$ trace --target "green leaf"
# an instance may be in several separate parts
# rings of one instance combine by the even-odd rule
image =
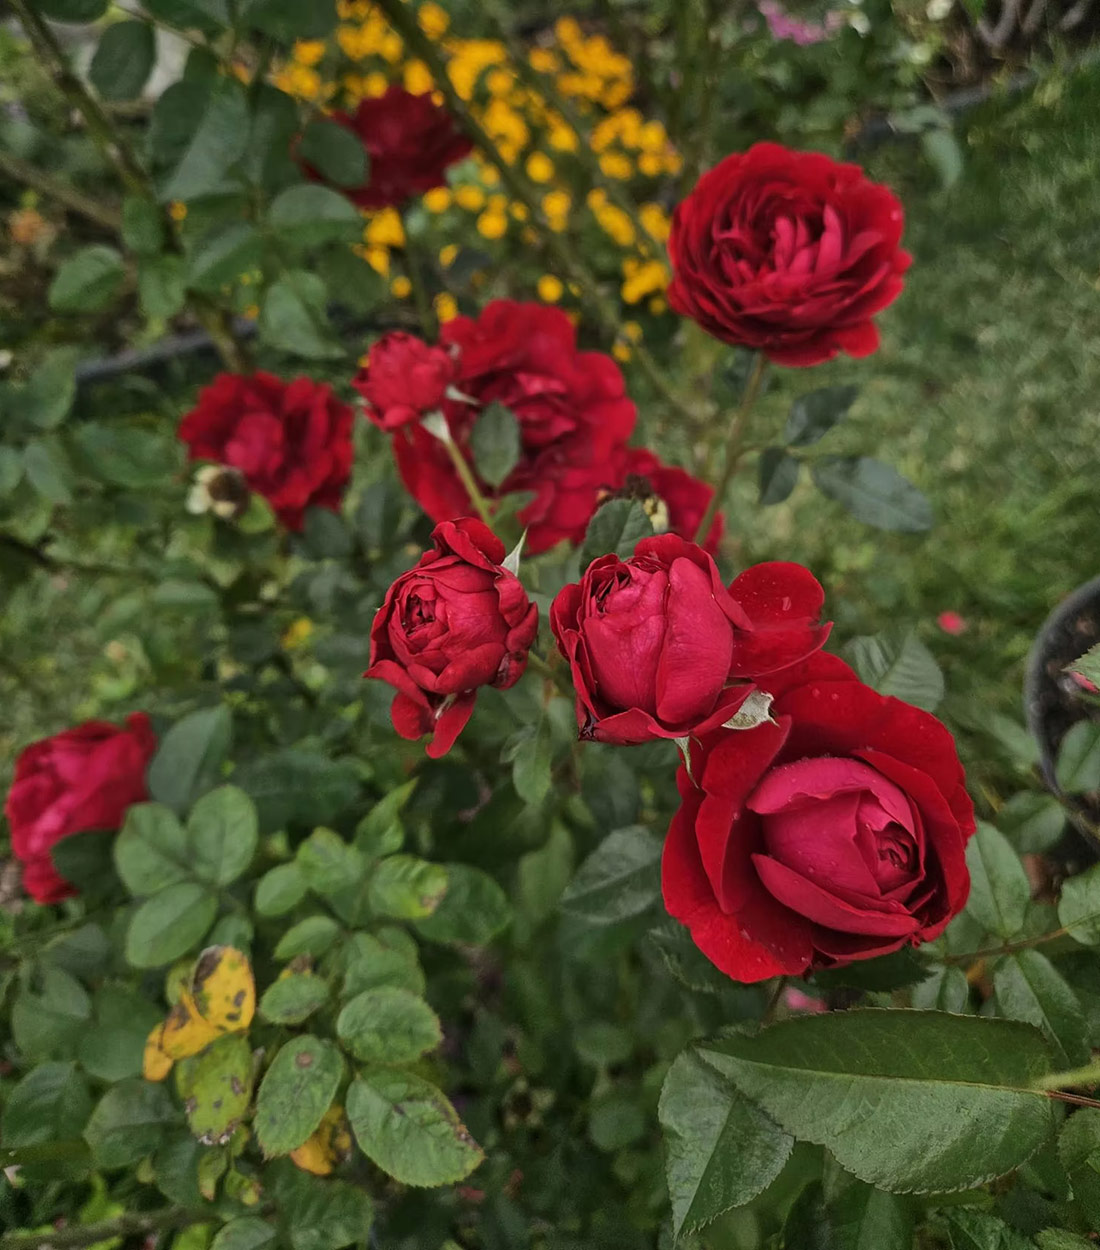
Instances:
[[[199,1054],[179,1061],[176,1067],[177,1089],[186,1109],[187,1119],[192,1132],[204,1145],[224,1145],[246,1115],[252,1094],[252,1052],[247,1038],[239,1034],[231,1034],[215,1041]]]
[[[373,1205],[368,1194],[359,1186],[341,1180],[323,1179],[305,1173],[288,1163],[272,1165],[265,1175],[272,1177],[275,1197],[292,1250],[341,1250],[346,1246],[367,1244],[373,1217]]]
[[[82,248],[61,265],[52,282],[48,294],[49,307],[55,312],[76,314],[100,311],[110,305],[120,293],[125,276],[125,267],[122,257],[114,248],[99,243]]]
[[[793,1138],[775,1125],[766,1115],[689,1049],[680,1054],[669,1069],[662,1088],[658,1115],[664,1135],[668,1187],[673,1209],[673,1227],[676,1237],[698,1230],[729,1209],[750,1202],[779,1175],[794,1145]]]
[[[977,831],[966,846],[966,858],[972,882],[966,910],[989,932],[1005,939],[1017,937],[1023,928],[1031,891],[1027,876],[1017,855],[1003,835],[990,825],[979,822]]]
[[[399,854],[383,859],[375,867],[369,882],[369,898],[371,907],[379,914],[399,919],[416,920],[433,915],[448,889],[448,876],[445,867],[409,855]]]
[[[852,516],[865,523],[884,530],[906,533],[921,533],[931,528],[934,519],[931,506],[924,494],[888,465],[868,457],[830,456],[817,459],[811,467],[814,482],[824,494],[842,504]]]
[[[1033,1243],[1023,1234],[1007,1225],[1004,1221],[989,1213],[981,1211],[958,1210],[948,1212],[947,1220],[952,1250],[1032,1250]]]
[[[357,848],[347,843],[331,829],[319,828],[298,846],[296,861],[302,876],[309,888],[323,896],[335,895],[359,883],[366,870],[366,860]]]
[[[88,471],[103,481],[113,485],[142,490],[164,483],[172,477],[178,462],[176,448],[161,432],[142,429],[131,424],[114,421],[110,425],[82,422],[72,430],[71,435],[80,452],[88,462]]]
[[[187,836],[194,859],[194,872],[199,878],[217,886],[228,886],[245,872],[254,857],[258,843],[258,825],[255,807],[247,794],[236,786],[224,785],[206,794],[195,802],[188,819]]]
[[[1040,1250],[1095,1250],[1095,1243],[1087,1238],[1064,1230],[1051,1228],[1042,1230],[1035,1235],[1035,1242]]]
[[[937,127],[922,131],[920,141],[924,155],[939,177],[941,185],[945,190],[953,187],[962,174],[964,166],[964,157],[959,142],[950,128]]]
[[[783,433],[783,441],[789,446],[807,446],[816,442],[825,434],[844,419],[859,393],[859,388],[852,385],[840,385],[821,388],[799,397],[792,404]]]
[[[95,994],[95,1026],[83,1032],[79,1046],[79,1061],[90,1075],[110,1083],[141,1075],[144,1047],[152,1027],[163,1020],[163,1012],[148,998],[130,986],[110,983],[101,987]]]
[[[306,510],[304,527],[302,535],[302,546],[312,559],[345,559],[353,549],[353,540],[347,525],[340,515],[328,508],[311,507]]]
[[[325,4],[303,6],[300,0],[252,0],[245,15],[248,23],[267,34],[285,42],[301,39],[323,38],[331,33],[336,21],[336,9]]]
[[[34,440],[24,448],[23,466],[27,479],[36,492],[52,505],[67,505],[73,500],[68,481],[69,470],[53,446],[43,440]]]
[[[357,188],[364,186],[369,181],[369,157],[363,142],[355,132],[335,121],[320,118],[306,126],[299,141],[297,152],[299,158],[310,165],[328,182],[338,187]]]
[[[660,896],[660,863],[663,841],[640,825],[611,832],[599,846],[583,863],[562,896],[562,908],[595,924],[607,925],[640,915],[656,903]]]
[[[358,1059],[388,1065],[399,1065],[412,1063],[427,1051],[435,1049],[442,1040],[442,1030],[438,1019],[428,1004],[421,998],[405,989],[386,987],[365,991],[350,1000],[341,1011],[336,1023],[337,1034],[346,1049]]]
[[[1081,676],[1095,685],[1100,687],[1100,643],[1098,643],[1073,663],[1067,666],[1068,670]]]
[[[353,242],[362,238],[363,219],[355,205],[343,195],[329,187],[314,183],[303,183],[288,188],[280,193],[272,203],[269,213],[269,225],[288,242],[301,247],[311,247],[337,240]],[[350,133],[334,125],[342,133]]]
[[[55,844],[51,849],[51,857],[55,867],[62,877],[76,887],[89,908],[106,901],[115,901],[120,883],[114,865],[112,851],[114,840],[99,830],[87,833],[72,835]]]
[[[23,458],[15,448],[0,446],[0,500],[12,494],[19,485],[24,473]]]
[[[147,779],[151,796],[181,814],[216,780],[230,745],[232,726],[229,710],[223,705],[193,712],[175,724],[163,737],[148,770]]]
[[[550,791],[552,780],[552,751],[551,728],[549,718],[544,714],[529,735],[525,736],[520,744],[512,764],[512,779],[517,793],[523,801],[533,807],[540,807]]]
[[[89,71],[89,78],[102,98],[108,100],[129,100],[140,94],[153,70],[156,59],[156,43],[152,25],[142,20],[125,20],[108,26],[102,36],[92,59]]]
[[[176,166],[163,181],[160,190],[161,201],[176,200],[185,202],[234,190],[237,182],[230,178],[230,172],[246,153],[249,134],[249,114],[246,89],[233,78],[219,78],[208,92],[201,117]]]
[[[800,470],[799,462],[782,448],[776,447],[767,447],[762,451],[758,463],[759,502],[762,506],[774,505],[785,501],[791,494],[798,482]]]
[[[185,831],[172,810],[158,803],[140,803],[129,808],[114,845],[115,865],[122,880],[132,894],[140,897],[149,896],[168,886],[193,879],[192,862]]]
[[[260,1146],[267,1158],[287,1154],[302,1144],[316,1129],[332,1102],[345,1068],[339,1052],[332,1043],[310,1035],[292,1038],[279,1049],[265,1075],[258,1093],[253,1127]]]
[[[615,554],[624,560],[632,555],[640,539],[654,535],[652,524],[642,504],[638,500],[611,499],[599,508],[590,522],[581,548],[580,566],[583,571],[594,560],[606,554]]]
[[[358,1076],[348,1090],[346,1111],[360,1149],[381,1169],[403,1184],[420,1187],[452,1185],[468,1176],[483,1161],[483,1152],[470,1135],[447,1098],[436,1087],[414,1074],[388,1069],[369,1069]]]
[[[300,1024],[326,1002],[328,997],[328,984],[324,979],[311,973],[297,973],[281,977],[266,990],[259,1004],[260,1015],[271,1023],[280,1024]]]
[[[1026,949],[1011,954],[998,961],[993,971],[993,982],[1000,1013],[1012,1019],[1021,1020],[1037,1026],[1053,1044],[1058,1067],[1066,1069],[1083,1065],[1089,1058],[1086,1021],[1082,1007],[1073,991],[1047,958],[1036,950]]]
[[[1069,794],[1084,794],[1100,789],[1100,724],[1084,720],[1073,725],[1065,735],[1059,747],[1056,770],[1058,785],[1063,792]]]
[[[476,470],[480,478],[493,488],[499,488],[518,463],[521,452],[521,440],[519,424],[513,412],[503,404],[493,402],[485,407],[476,419],[470,434],[470,445]]]
[[[933,655],[912,631],[895,631],[887,633],[853,638],[843,649],[843,655],[864,682],[883,694],[895,697],[930,712],[934,711],[942,700],[945,690],[943,675]]]
[[[36,993],[27,988],[20,989],[12,1007],[11,1030],[16,1046],[27,1061],[35,1062],[56,1057],[70,1058],[74,1055],[92,1012],[91,1001],[87,993],[75,978],[60,969],[48,967],[43,973],[40,992]]]
[[[1058,905],[1058,916],[1060,924],[1070,931],[1070,935],[1082,945],[1091,946],[1100,944],[1100,863],[1077,876],[1064,881]]]
[[[425,978],[417,960],[415,945],[411,952],[399,945],[392,945],[372,934],[356,933],[346,947],[346,968],[342,994],[346,998],[366,990],[386,986],[405,988],[420,996],[425,992]]]
[[[962,969],[954,966],[946,966],[938,969],[922,983],[914,988],[911,997],[912,1006],[921,1009],[931,1009],[958,1014],[966,1012],[970,996],[970,986]]]
[[[42,430],[52,429],[61,424],[70,411],[76,394],[75,368],[77,363],[76,350],[63,348],[50,351],[25,385],[14,390],[12,406],[15,416]]]
[[[927,959],[911,947],[905,947],[886,955],[834,968],[816,970],[813,974],[813,984],[828,989],[843,987],[882,992],[916,985],[925,979],[929,968]]]
[[[305,896],[307,887],[299,866],[294,862],[279,865],[269,870],[257,883],[255,894],[255,909],[261,916],[272,917],[281,916],[292,910]]]
[[[219,1230],[210,1245],[210,1250],[260,1250],[275,1241],[276,1229],[265,1221],[256,1217],[245,1216],[232,1219]]]
[[[161,1085],[139,1080],[126,1080],[110,1088],[96,1106],[85,1128],[83,1135],[101,1168],[130,1168],[156,1149],[161,1140],[165,1127],[175,1122],[178,1114],[166,1089]]]
[[[1052,795],[1031,791],[1023,791],[1007,801],[996,814],[996,823],[1012,844],[1019,854],[1042,854],[1053,848],[1061,839],[1065,831],[1066,812]]]
[[[903,1198],[857,1182],[846,1188],[828,1212],[832,1239],[830,1243],[831,1250],[911,1250],[914,1236],[914,1218],[912,1208]]]
[[[345,357],[345,351],[333,334],[326,310],[326,289],[320,278],[301,270],[291,270],[268,288],[262,303],[259,323],[260,335],[265,343],[276,349],[309,359],[339,359]]]
[[[1077,1110],[1067,1118],[1058,1140],[1058,1155],[1073,1191],[1073,1205],[1080,1212],[1089,1228],[1100,1228],[1100,1110],[1086,1107]]]
[[[432,915],[415,921],[417,932],[422,936],[436,942],[486,945],[512,922],[512,908],[504,891],[492,877],[472,866],[456,863],[444,865],[448,880],[446,892]]]
[[[318,753],[289,748],[244,764],[234,775],[234,781],[250,794],[259,812],[261,832],[272,833],[289,824],[306,823],[310,826],[330,823],[355,802],[360,789],[357,769],[353,760],[331,760]]]
[[[796,1138],[827,1147],[840,1165],[866,1182],[894,1192],[946,1192],[976,1187],[1019,1166],[1050,1137],[1055,1120],[1051,1103],[1029,1087],[1051,1069],[1051,1055],[1040,1032],[1015,1022],[932,1012],[868,1009],[796,1018],[779,1023],[752,1037],[732,1037],[707,1045],[700,1054]]]
[[[417,783],[414,779],[390,791],[375,805],[359,823],[356,830],[356,844],[369,859],[380,858],[400,850],[404,840],[404,831],[400,822],[400,813]]]
[[[255,227],[248,223],[235,222],[204,236],[190,249],[187,260],[187,286],[198,291],[217,293],[224,286],[236,285],[241,276],[259,267],[262,256],[262,237]]]
[[[85,1081],[72,1062],[42,1063],[27,1073],[7,1095],[3,1111],[1,1136],[5,1147],[26,1147],[52,1141],[61,1141],[80,1137],[93,1105]]]
[[[163,214],[156,202],[139,195],[128,195],[122,202],[122,239],[127,249],[139,256],[149,258],[160,255],[165,246],[166,232]]]
[[[695,992],[715,995],[727,993],[731,984],[730,979],[722,973],[702,954],[694,943],[687,928],[670,918],[666,918],[647,933],[648,940],[659,954],[670,975],[683,986]]]
[[[305,918],[285,933],[277,944],[274,953],[276,959],[285,961],[304,954],[316,957],[329,948],[339,935],[339,925],[329,916],[318,915]]]
[[[74,23],[88,23],[96,21],[106,13],[109,0],[35,0],[35,7],[47,17],[59,22]]]
[[[216,897],[202,886],[194,883],[182,883],[166,887],[140,905],[131,918],[126,938],[126,959],[134,968],[156,968],[165,966],[198,946],[214,921],[218,906]]]

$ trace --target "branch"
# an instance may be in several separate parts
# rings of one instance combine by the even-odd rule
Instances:
[[[93,199],[79,189],[56,178],[28,162],[0,150],[0,172],[49,198],[56,200],[70,211],[79,214],[114,233],[118,233],[121,227],[121,216],[116,210]]]
[[[758,353],[744,391],[741,402],[731,422],[727,439],[725,464],[695,535],[695,541],[700,544],[705,542],[744,451],[743,438],[748,418],[757,395],[766,369],[767,359],[762,353]]]
[[[126,1214],[113,1219],[92,1224],[70,1225],[57,1230],[6,1233],[0,1236],[0,1250],[45,1250],[48,1246],[58,1250],[87,1246],[120,1237],[142,1237],[160,1232],[178,1229],[210,1221],[212,1213],[190,1211],[179,1208],[165,1208],[142,1214]]]

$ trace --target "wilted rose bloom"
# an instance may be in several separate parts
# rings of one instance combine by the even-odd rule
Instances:
[[[190,459],[210,461],[239,471],[248,487],[268,500],[283,525],[292,530],[302,529],[306,507],[322,507],[338,511],[350,474],[353,456],[352,433],[354,417],[351,407],[337,399],[330,387],[302,376],[288,383],[267,372],[258,372],[251,376],[220,374],[200,394],[196,407],[185,416],[177,432],[188,446]]]
[[[428,94],[414,94],[397,85],[391,85],[383,95],[362,100],[354,113],[336,112],[329,118],[353,132],[361,141],[370,159],[368,181],[359,188],[338,188],[362,209],[373,209],[401,205],[409,199],[445,184],[445,170],[452,164],[466,157],[472,150],[472,142],[459,132],[451,115]],[[303,165],[310,176],[320,180],[320,175],[308,165]]]
[[[456,370],[452,355],[444,348],[427,344],[413,335],[403,332],[392,332],[377,340],[370,348],[367,364],[359,373],[352,383],[367,402],[367,416],[382,429],[388,432],[419,421],[426,414],[441,409],[448,388],[454,380]]]
[[[668,247],[674,277],[667,294],[671,307],[725,342],[761,351],[777,365],[808,366],[826,361],[841,351],[857,357],[873,353],[880,343],[872,317],[898,298],[911,257],[899,247],[904,223],[902,205],[887,187],[868,181],[859,165],[839,163],[820,153],[794,151],[773,143],[758,143],[743,153],[732,154],[703,176],[674,213]]]
[[[538,627],[537,614],[516,575],[500,566],[506,554],[502,542],[479,520],[464,518],[439,524],[433,532],[434,550],[424,554],[414,568],[397,579],[390,588],[372,626],[370,664],[365,676],[386,681],[397,690],[391,713],[395,731],[409,740],[432,734],[426,754],[437,759],[449,750],[471,715],[479,686],[507,689],[522,677]]]
[[[965,904],[970,886],[964,848],[976,825],[952,736],[933,715],[870,689],[839,659],[819,652],[803,663],[759,680],[774,697],[773,721],[743,732],[720,730],[691,745],[690,763],[677,774],[682,805],[672,821],[663,856],[663,893],[668,912],[687,926],[697,946],[719,968],[738,981],[749,982],[869,958],[936,938]]]
[[[628,561],[609,554],[591,563],[579,582],[565,586],[552,603],[550,621],[560,652],[569,662],[576,695],[576,716],[582,736],[623,745],[661,738],[683,738],[707,733],[731,720],[755,688],[750,683],[761,674],[797,662],[822,645],[829,631],[816,623],[824,596],[809,571],[792,564],[765,564],[746,571],[727,591],[712,558],[701,547],[670,534],[640,541]]]
[[[81,832],[114,831],[120,827],[129,806],[147,799],[145,771],[157,745],[148,717],[137,712],[128,717],[124,729],[104,721],[90,721],[28,746],[16,760],[14,778],[4,809],[11,831],[12,849],[23,866],[23,886],[39,903],[54,903],[77,892],[53,867],[51,848],[62,839]]]

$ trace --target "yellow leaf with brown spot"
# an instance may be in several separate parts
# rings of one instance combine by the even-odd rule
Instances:
[[[199,1015],[219,1032],[236,1032],[246,1030],[253,1020],[256,1003],[255,984],[249,960],[242,952],[228,946],[215,946],[203,951],[196,965],[191,985],[191,993]]]
[[[162,1040],[164,1024],[160,1022],[151,1032],[146,1042],[143,1055],[142,1074],[147,1081],[154,1082],[163,1081],[171,1070],[174,1061],[163,1049]]]
[[[190,993],[184,988],[177,1003],[171,1010],[162,1028],[161,1048],[172,1061],[196,1055],[225,1032],[215,1027],[201,1016]]]
[[[317,1130],[298,1148],[290,1152],[290,1160],[302,1170],[321,1176],[331,1174],[337,1165],[345,1159],[350,1152],[352,1141],[350,1132],[342,1106],[334,1103],[325,1114]]]

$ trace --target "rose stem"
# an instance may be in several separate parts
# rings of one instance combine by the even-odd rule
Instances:
[[[47,68],[56,88],[81,115],[95,144],[118,175],[127,190],[156,204],[156,198],[150,178],[126,138],[73,71],[67,56],[50,27],[26,0],[12,0],[12,6],[39,61]],[[249,366],[244,350],[233,333],[231,319],[208,298],[191,295],[189,299],[191,309],[210,337],[225,366],[235,372],[243,372]],[[166,235],[173,250],[178,250],[171,222],[164,213]]]
[[[539,232],[544,248],[567,279],[576,283],[603,333],[612,338],[618,337],[621,321],[619,310],[602,295],[598,281],[583,260],[562,236],[551,231],[536,190],[520,171],[502,159],[492,139],[451,83],[446,66],[436,47],[418,26],[415,15],[401,0],[378,0],[378,6],[390,24],[430,70],[436,88],[442,93],[453,116],[460,120],[465,130],[498,169],[502,180],[513,196],[527,208],[530,224]],[[679,396],[643,344],[633,344],[633,357],[661,397],[690,425],[696,418],[695,406]]]
[[[714,492],[695,535],[695,543],[701,543],[705,541],[744,451],[743,438],[748,418],[760,388],[768,361],[763,354],[758,352],[743,394],[741,402],[732,418],[726,442],[725,464],[715,487]]]
[[[449,454],[460,479],[481,520],[488,526],[492,527],[492,514],[488,503],[479,488],[469,465],[448,429],[446,437],[441,439]]]
[[[438,334],[439,327],[425,280],[425,271],[422,262],[426,259],[418,243],[414,242],[406,224],[404,228],[405,234],[405,264],[406,272],[412,287],[415,305],[423,336],[429,341],[434,341]]]

